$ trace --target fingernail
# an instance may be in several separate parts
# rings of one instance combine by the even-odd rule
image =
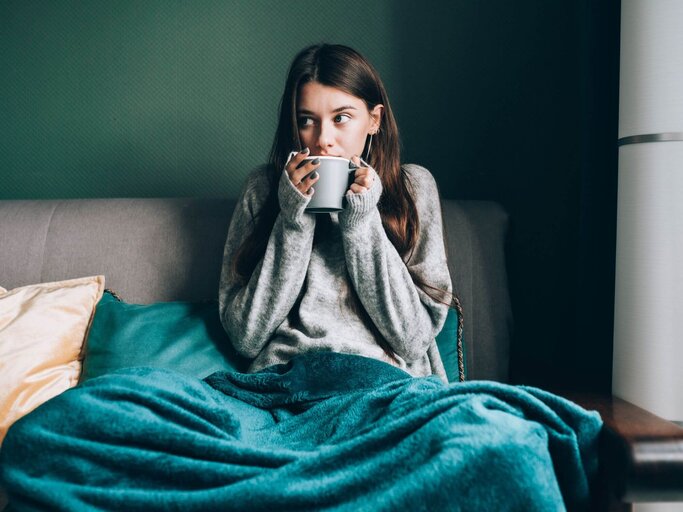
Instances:
[[[302,154],[308,153],[309,152],[309,148],[307,147],[303,149],[299,152]]]
[[[318,158],[316,158],[311,162],[315,165],[319,164],[320,163],[320,159]]]
[[[310,177],[311,179],[315,179],[319,176],[318,175],[317,171],[313,171],[315,172],[311,173]]]

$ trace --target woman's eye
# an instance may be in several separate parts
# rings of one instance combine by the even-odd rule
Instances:
[[[301,117],[300,119],[299,117],[298,123],[300,127],[310,126],[312,123],[312,119],[307,117]],[[309,122],[310,120],[310,124]]]
[[[342,124],[346,122],[350,119],[350,116],[346,114],[340,114],[336,116],[335,115],[334,121]]]

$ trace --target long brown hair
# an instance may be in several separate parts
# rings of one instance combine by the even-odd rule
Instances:
[[[389,239],[405,262],[409,260],[417,242],[419,231],[419,219],[408,175],[402,170],[400,162],[400,140],[397,125],[383,84],[377,72],[366,59],[350,47],[330,44],[318,44],[307,47],[297,54],[290,67],[284,91],[280,103],[279,120],[267,167],[270,190],[266,201],[257,216],[255,229],[245,240],[237,252],[233,264],[233,273],[240,282],[246,283],[265,253],[268,239],[280,209],[277,195],[278,183],[289,154],[293,149],[301,149],[296,111],[299,92],[304,83],[314,82],[333,87],[363,100],[370,112],[378,103],[384,106],[380,129],[373,137],[371,151],[367,161],[376,171],[384,187],[378,206],[383,225]],[[411,272],[408,268],[414,283],[434,300],[458,309],[460,322],[459,331],[462,327],[462,309],[456,296],[429,285]],[[396,356],[387,344],[381,345],[391,357]],[[368,139],[362,154],[368,149]]]

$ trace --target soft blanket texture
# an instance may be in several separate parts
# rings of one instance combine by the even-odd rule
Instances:
[[[446,385],[435,377],[415,378],[385,363],[358,356],[316,352],[254,374],[217,372],[203,381],[162,369],[134,368],[95,378],[53,399],[13,425],[0,454],[2,480],[16,510],[281,510],[429,510],[514,510],[523,511],[580,510],[588,506],[590,480],[597,467],[597,437],[602,424],[599,416],[559,397],[540,390],[483,381]]]

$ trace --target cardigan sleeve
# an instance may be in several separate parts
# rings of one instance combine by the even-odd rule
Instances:
[[[452,286],[447,264],[443,235],[441,210],[437,186],[431,174],[424,168],[417,166],[406,166],[405,171],[410,181],[419,219],[419,231],[416,246],[405,262],[389,239],[383,227],[377,204],[382,192],[382,184],[377,176],[370,189],[360,194],[347,194],[348,208],[339,216],[342,234],[346,261],[351,280],[363,306],[382,335],[398,355],[407,361],[414,361],[424,356],[445,322],[449,307],[433,299],[413,282],[410,271],[431,286],[450,293]]]
[[[255,358],[270,339],[278,326],[283,322],[294,304],[303,284],[310,259],[315,225],[315,216],[303,211],[311,198],[299,193],[283,169],[278,186],[279,212],[269,236],[264,256],[258,262],[247,284],[240,284],[232,270],[233,261],[239,248],[256,226],[256,218],[268,195],[268,182],[264,167],[259,169],[250,175],[235,208],[230,224],[224,251],[223,263],[219,287],[219,310],[222,323],[237,352],[249,358]]]

